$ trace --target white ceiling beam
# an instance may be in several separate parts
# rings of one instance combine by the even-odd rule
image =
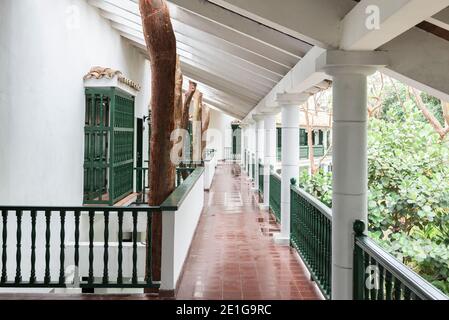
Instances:
[[[311,49],[311,45],[256,22],[235,13],[210,2],[199,0],[192,0],[188,1],[182,0],[169,0],[169,2],[177,6],[216,23],[226,27],[236,32],[244,34],[268,45],[283,51],[298,58],[303,56]]]
[[[380,48],[380,50],[388,52],[390,63],[383,72],[405,83],[428,93],[444,101],[449,101],[449,75],[447,66],[449,65],[449,41],[448,41],[418,28],[413,28]]]
[[[273,85],[266,84],[259,84],[254,78],[252,79],[246,75],[239,75],[233,74],[231,69],[222,68],[209,64],[209,65],[203,61],[190,57],[185,53],[183,54],[182,50],[178,50],[182,61],[190,65],[209,73],[212,73],[217,76],[233,82],[246,89],[262,96],[271,89]],[[145,49],[145,42],[140,33],[126,26],[112,22],[111,25],[117,30],[121,32],[121,34],[130,40],[134,41],[141,49]]]
[[[293,67],[301,57],[292,55],[275,47],[266,44],[244,34],[233,30],[185,10],[176,6],[172,5],[170,11],[171,19],[193,28],[209,34],[259,55],[287,67]]]
[[[252,115],[261,112],[270,111],[270,109],[278,107],[276,102],[278,93],[303,93],[309,91],[311,87],[322,85],[323,81],[331,78],[323,72],[317,71],[316,62],[317,58],[321,56],[325,51],[325,50],[318,47],[315,47],[309,51],[303,59],[269,92],[245,118],[247,119],[251,119]]]
[[[214,73],[220,74],[231,79],[233,79],[238,82],[250,82],[256,87],[261,89],[265,91],[271,89],[276,83],[267,79],[263,78],[256,74],[251,73],[243,69],[238,66],[233,66],[228,63],[224,62],[218,62],[210,57],[200,57],[182,48],[178,47],[177,51],[180,56],[195,62],[205,67],[209,70]]]
[[[449,7],[448,7],[427,20],[429,22],[439,27],[444,29],[449,30]]]
[[[221,51],[217,50],[213,46],[209,46],[205,43],[196,42],[195,44],[198,48],[187,45],[181,42],[177,38],[177,48],[188,52],[203,59],[212,59],[217,63],[221,63],[230,67],[234,67],[245,73],[250,73],[262,79],[266,80],[273,85],[277,83],[282,77],[261,67],[239,58]],[[141,25],[130,21],[115,14],[100,9],[101,16],[113,22],[113,26],[121,25],[134,31],[132,32],[127,32],[133,34],[135,39],[140,38],[144,41]],[[177,37],[182,39],[182,36]]]
[[[197,29],[193,28],[188,25],[172,19],[173,26],[176,32],[176,36],[182,35],[190,39],[201,42],[205,42],[221,50],[226,51],[234,55],[262,66],[267,69],[282,75],[286,74],[290,69],[290,67],[279,63],[273,60],[258,54],[215,36]]]
[[[339,44],[341,30],[340,25],[341,21],[346,15],[356,4],[353,0],[292,0],[272,1],[250,0],[207,0],[238,14],[257,22],[285,33],[314,45],[326,48],[330,47],[337,48]]]
[[[248,113],[254,106],[254,105],[240,99],[239,98],[217,89],[210,86],[188,76],[184,74],[184,85],[187,85],[189,80],[197,83],[197,86],[199,90],[209,96],[215,100],[225,104],[234,106],[238,109],[244,114]]]
[[[177,44],[177,50],[183,50],[199,58],[204,59],[208,61],[213,61],[229,68],[235,70],[235,72],[246,72],[265,80],[270,83],[274,86],[276,83],[282,79],[282,77],[267,70],[244,60],[239,59],[231,55],[228,55],[214,49],[214,47],[210,46],[207,47],[203,46],[203,50],[201,50],[178,41]]]
[[[172,22],[177,39],[182,41],[187,44],[194,43],[200,43],[207,44],[214,47],[218,50],[222,51],[265,69],[271,72],[281,76],[285,75],[290,68],[260,55],[254,53],[238,46],[202,31],[198,30],[178,21],[174,20]],[[121,23],[123,23],[123,18],[131,22],[130,28],[135,28],[136,24],[141,26],[141,19],[137,4],[127,0],[87,0],[90,4],[108,13],[122,18]]]
[[[224,79],[228,81],[237,85],[246,91],[249,91],[262,96],[268,92],[272,87],[262,86],[250,81],[250,79],[246,80],[246,78],[242,75],[232,74],[232,72],[225,71],[222,69],[217,68],[210,65],[206,65],[203,63],[198,62],[194,59],[189,58],[184,55],[180,55],[180,60],[184,63],[189,65],[197,69],[208,73],[216,77]]]
[[[340,49],[344,50],[365,51],[375,50],[413,27],[449,6],[449,0],[434,0],[430,1],[420,0],[361,0],[346,16],[342,22],[342,37],[340,45]],[[373,20],[371,21],[370,13]]]
[[[219,90],[235,96],[242,100],[254,105],[258,102],[260,98],[257,94],[241,88],[240,86],[225,79],[216,76],[185,63],[181,62],[181,65],[183,73],[197,81],[204,83],[210,86]]]

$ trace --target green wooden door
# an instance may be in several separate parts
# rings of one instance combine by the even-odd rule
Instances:
[[[110,177],[111,185],[110,189],[112,202],[114,203],[129,195],[133,190],[134,147],[134,97],[124,95],[115,91],[114,100],[114,107],[112,111],[112,136],[111,169],[111,173]]]
[[[86,93],[85,122],[84,178],[84,203],[108,203],[108,174],[109,166],[108,157],[110,130],[109,123],[110,117],[109,117],[111,97],[105,92],[99,91],[94,91],[87,89]]]

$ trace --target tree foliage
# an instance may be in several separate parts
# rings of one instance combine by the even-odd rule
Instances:
[[[397,91],[387,87],[380,118],[370,118],[368,138],[369,224],[370,236],[377,241],[387,250],[444,291],[449,293],[449,138],[441,139],[439,135],[423,116],[412,99],[403,99],[403,103],[398,102]],[[320,171],[312,177],[302,174],[299,180],[302,187],[331,207],[332,197],[331,174]],[[438,109],[436,101],[429,98],[422,98],[427,103],[433,103],[435,110]],[[398,94],[405,95],[403,88]],[[439,120],[444,121],[441,115]]]

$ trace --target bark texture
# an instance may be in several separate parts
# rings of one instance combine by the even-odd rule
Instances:
[[[202,107],[202,143],[201,141],[202,147],[202,151],[201,153],[204,158],[207,145],[206,133],[209,128],[210,122],[210,109],[208,106],[204,105]]]
[[[196,162],[201,161],[201,144],[202,140],[201,137],[202,131],[201,127],[202,121],[201,116],[202,118],[202,96],[203,98],[202,92],[196,91],[194,98],[194,108],[192,120],[192,135],[193,161]]]
[[[143,30],[151,63],[152,81],[151,113],[152,117],[150,147],[150,160],[149,180],[150,186],[149,205],[159,206],[172,192],[175,184],[173,172],[175,168],[170,160],[170,152],[173,144],[169,136],[174,129],[175,87],[176,55],[176,41],[170,18],[170,14],[165,0],[140,0],[139,4],[143,25]],[[152,237],[152,274],[153,280],[160,280],[161,272],[161,247],[162,217],[160,213],[154,213],[151,233]]]
[[[190,106],[194,95],[196,91],[197,85],[195,82],[190,81],[189,84],[189,88],[187,92],[185,93],[183,106],[182,113],[182,117],[181,121],[180,128],[186,131],[188,130],[189,121],[190,113]],[[184,150],[185,149],[190,149],[190,145],[189,136],[184,137],[186,138]],[[185,174],[183,174],[183,177],[186,178]],[[184,156],[183,153],[182,156]]]
[[[177,55],[176,61],[175,84],[175,94],[174,92],[175,97],[174,108],[175,108],[174,115],[175,128],[177,129],[181,129],[181,124],[183,117],[183,103],[182,92],[183,80],[183,76],[180,63],[179,55]]]

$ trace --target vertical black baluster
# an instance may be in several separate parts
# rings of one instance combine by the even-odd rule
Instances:
[[[117,283],[122,285],[123,279],[122,263],[123,259],[123,211],[119,211],[118,214],[118,274]]]
[[[377,297],[377,300],[384,300],[384,292],[385,288],[384,273],[384,269],[382,265],[380,263],[379,266],[379,289]]]
[[[60,212],[60,225],[61,223],[60,232],[60,262],[59,283],[64,285],[65,281],[65,269],[64,271],[65,265],[64,267],[65,261],[65,223],[66,213],[63,209]]]
[[[105,210],[104,215],[104,263],[103,282],[105,284],[109,283],[108,276],[108,258],[109,260],[108,251],[109,247],[108,249],[109,243],[108,245],[109,231],[109,212]]]
[[[93,284],[93,278],[94,274],[93,272],[94,252],[93,254],[94,246],[94,219],[95,211],[91,210],[89,212],[89,265],[88,278],[88,282],[89,284]]]
[[[377,297],[379,282],[378,274],[375,273],[379,270],[377,268],[376,270],[377,262],[372,256],[371,259],[371,267],[370,269],[372,273],[372,281],[375,283],[372,283],[372,289],[370,290],[371,300],[377,300]],[[375,269],[371,270],[373,267]],[[374,271],[374,275],[373,273]]]
[[[74,283],[77,284],[79,280],[79,250],[80,226],[80,211],[76,210],[74,214],[75,214],[75,243],[74,250],[75,248],[74,256],[75,272]]]
[[[363,271],[364,277],[363,275],[364,290],[364,294],[365,300],[369,300],[370,298],[370,291],[367,285],[366,284],[366,271],[370,263],[370,255],[369,257],[368,253],[364,252],[364,266]]]
[[[2,210],[2,225],[3,223],[2,232],[2,266],[1,283],[3,283],[7,282],[7,217],[8,213],[6,210]]]
[[[33,284],[36,282],[36,273],[35,269],[36,253],[36,211],[32,209],[31,214],[31,228],[32,226],[31,233],[31,266],[30,279],[30,283]]]
[[[16,254],[16,270],[15,283],[17,284],[21,283],[22,279],[21,272],[21,248],[22,228],[22,214],[23,214],[22,210],[17,210],[16,212],[17,222],[17,226],[16,243],[17,247]]]
[[[392,275],[387,269],[386,271],[385,281],[386,283],[386,300],[392,300],[392,284],[393,278],[392,280]]]
[[[44,282],[45,284],[49,284],[51,280],[50,271],[50,240],[51,232],[50,234],[51,211],[46,209],[45,214],[46,223],[45,242],[45,271]]]
[[[404,290],[404,300],[411,300],[411,290],[407,287],[405,287]]]
[[[402,291],[401,287],[401,283],[399,279],[395,278],[394,281],[394,299],[397,300],[401,300],[401,295]]]
[[[133,258],[132,281],[133,284],[137,284],[137,219],[138,215],[137,211],[132,212],[133,224]]]
[[[145,279],[147,284],[150,285],[152,284],[152,251],[151,240],[152,220],[152,212],[149,210],[147,213],[147,224],[146,245],[146,271],[145,273],[146,279]]]

